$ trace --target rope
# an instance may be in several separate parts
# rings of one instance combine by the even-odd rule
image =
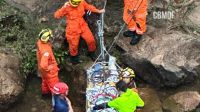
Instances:
[[[101,47],[100,52],[101,52],[97,58],[94,62],[92,66],[94,66],[97,61],[98,61],[101,56],[103,56],[103,60],[105,58],[104,51],[106,51],[104,44],[103,34],[104,34],[103,30],[104,26],[104,14],[106,13],[102,13],[101,15],[101,19],[97,21],[98,29],[98,36],[100,37],[99,41],[100,39],[100,49]],[[107,0],[105,0],[104,3],[103,9],[105,9],[107,4]]]
[[[102,13],[101,19],[102,23],[102,28],[104,28],[104,14],[106,13]],[[105,9],[107,4],[107,0],[105,0],[104,4],[103,9]]]
[[[108,53],[110,51],[116,42],[124,28],[125,28],[126,24],[127,23],[124,23],[121,28],[117,35],[115,36],[113,41],[108,50]],[[137,8],[136,7],[139,1],[140,0],[138,0],[136,4],[132,10],[130,14],[131,16],[128,17],[131,18],[129,17],[133,18],[134,14],[136,13],[143,1],[144,0],[141,1]],[[132,19],[130,19],[127,24],[129,24],[130,23]],[[135,10],[135,8],[136,8],[136,9]]]
[[[101,51],[97,58],[96,59],[93,64],[90,68],[91,69],[96,65],[94,64],[101,63],[103,67],[103,71],[104,73],[102,74],[105,74],[105,71],[106,69],[104,65],[108,64],[109,63],[105,61],[105,54],[109,56],[110,57],[111,55],[109,53],[110,50],[116,41],[119,37],[119,36],[123,30],[126,24],[124,23],[121,29],[118,33],[117,36],[115,36],[114,40],[111,45],[111,46],[108,51],[106,49],[104,45],[104,36],[103,38],[104,31],[103,33],[104,25],[104,13],[101,14],[101,19],[97,21],[98,29],[98,35],[100,42],[100,51]],[[103,75],[103,78],[102,83],[104,83],[100,86],[100,90],[99,91],[101,90],[100,94],[106,93],[105,92],[106,86],[104,85],[106,85],[105,81],[106,83],[105,75]],[[121,71],[121,67],[116,63],[114,64],[116,65],[118,69],[116,70],[119,70],[120,69]],[[104,5],[103,9],[105,9],[107,2],[107,0],[104,1]],[[102,57],[103,61],[99,62],[97,61],[101,58],[99,57]],[[105,99],[103,101],[105,104]],[[134,82],[135,88],[136,86]],[[132,12],[135,10],[130,11]],[[130,19],[129,23],[131,21]],[[102,109],[101,111],[103,111]]]
[[[108,50],[108,53],[114,45],[117,40],[119,37],[119,36],[123,30],[126,25],[125,23],[124,23],[117,35],[114,37],[114,40],[110,46]]]
[[[104,26],[104,13],[102,13],[101,18],[102,19],[97,21],[98,29],[99,30],[98,35],[100,37],[99,41],[100,39],[100,45],[101,51],[100,49],[101,52],[96,59],[93,64],[90,68],[92,68],[97,62],[100,58],[102,55],[104,59],[105,54],[104,53],[105,51],[106,55],[111,56],[109,53],[109,52],[114,44],[117,40],[119,37],[119,36],[123,30],[126,25],[125,22],[123,25],[121,29],[118,33],[117,36],[115,36],[114,40],[111,45],[109,49],[108,48],[108,52],[106,49],[104,45],[103,32],[104,34],[103,30]],[[105,0],[104,3],[103,9],[105,9],[107,4],[107,0]],[[122,68],[116,63],[116,66],[120,69]],[[134,9],[136,6],[135,4]],[[133,9],[132,12],[134,11]]]

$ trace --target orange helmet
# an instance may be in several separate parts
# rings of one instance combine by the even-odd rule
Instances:
[[[53,94],[64,94],[68,92],[68,88],[69,89],[67,84],[63,82],[59,82],[55,84],[52,91]]]

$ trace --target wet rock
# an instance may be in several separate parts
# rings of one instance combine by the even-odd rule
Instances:
[[[19,60],[16,56],[0,53],[0,111],[8,108],[9,105],[13,103],[18,99],[20,95],[23,91],[24,90],[23,88],[22,77],[20,77],[19,70],[20,61]]]
[[[176,94],[171,96],[164,101],[163,105],[163,109],[167,111],[168,112],[189,112],[193,111],[199,106],[200,102],[200,94],[197,92],[193,91],[190,91],[186,92],[180,92]],[[194,111],[197,112],[199,111]]]
[[[83,112],[83,108],[77,107],[73,107],[74,112]]]
[[[62,47],[64,41],[66,41],[65,38],[65,29],[63,29],[59,27],[60,28],[56,28],[53,33],[54,34],[53,39],[53,47],[58,49]]]
[[[154,8],[155,10],[155,8],[159,9],[163,9],[164,8],[163,4],[164,6],[163,2],[164,4],[165,0],[152,0],[154,1],[149,1],[149,3],[148,7],[149,5],[148,9],[151,10]]]
[[[124,57],[122,60],[123,62],[131,67],[136,71],[137,75],[147,82],[154,85],[159,87],[164,86],[173,87],[186,83],[193,82],[200,73],[199,64],[200,66],[200,40],[189,35],[183,34],[180,32],[173,32],[169,34],[160,34],[156,32],[159,32],[155,30],[153,37],[145,36],[143,38],[138,45],[134,46],[130,46],[129,44],[130,40],[129,38],[123,38],[118,41],[117,45],[127,52],[122,56]]]
[[[69,100],[70,98],[73,106],[73,107],[82,108],[82,110],[85,110],[85,104],[86,100],[85,98],[85,94],[87,83],[86,75],[85,71],[81,65],[75,65],[73,66],[69,65],[65,65],[65,73],[70,73],[68,74],[67,75],[67,83],[69,86]],[[71,71],[68,71],[69,70]]]
[[[163,112],[162,109],[162,105],[156,92],[156,91],[150,88],[139,88],[139,92],[141,96],[145,103],[145,105],[143,109],[142,108],[142,112]]]
[[[36,112],[37,110],[37,108],[36,107],[32,107],[31,110],[31,112]]]
[[[24,6],[25,6],[27,11],[28,10],[34,11],[36,6],[35,7],[37,1],[38,3],[38,0],[37,0],[7,0],[5,1],[11,4],[19,5]],[[25,7],[23,7],[23,8],[24,8]]]
[[[48,22],[49,20],[49,18],[45,16],[39,19],[39,23]]]
[[[191,10],[193,11],[189,14],[188,18],[190,19],[187,19],[185,23],[186,23],[186,26],[188,26],[192,28],[200,33],[200,14],[199,16],[200,10],[200,6],[196,6],[198,7],[194,8],[194,10]]]

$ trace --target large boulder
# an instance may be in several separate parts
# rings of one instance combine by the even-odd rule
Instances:
[[[123,55],[122,61],[126,64],[133,68],[136,71],[137,75],[147,82],[149,83],[160,87],[161,86],[175,87],[176,86],[185,83],[193,82],[199,74],[200,72],[200,67],[199,69],[200,61],[200,40],[189,35],[184,34],[180,32],[176,31],[173,32],[168,34],[164,33],[165,34],[155,33],[159,31],[153,30],[154,34],[150,37],[145,35],[138,45],[134,46],[129,46],[130,39],[126,38],[123,38],[118,41],[117,45],[127,52]]]
[[[168,112],[189,112],[193,111],[198,112],[200,111],[195,111],[196,107],[197,109],[200,103],[200,94],[197,92],[193,91],[189,91],[187,92],[182,92],[176,93],[176,94],[171,96],[164,101],[163,104],[163,109]]]
[[[144,109],[143,107],[142,112],[163,112],[162,109],[162,105],[158,96],[155,90],[150,88],[139,88],[139,93],[143,100],[144,100],[145,104]]]
[[[4,54],[0,53],[0,111],[8,108],[9,105],[13,103],[18,99],[20,95],[23,91],[23,82],[22,78],[19,73],[19,69],[20,63],[19,59],[16,56]]]

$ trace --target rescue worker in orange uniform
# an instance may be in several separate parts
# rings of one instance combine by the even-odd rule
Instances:
[[[69,2],[66,2],[64,6],[63,6],[55,12],[54,17],[58,19],[64,16],[66,16],[66,25],[67,23],[66,32],[66,38],[69,44],[69,49],[71,57],[71,60],[72,64],[76,64],[79,63],[78,51],[78,47],[80,38],[80,35],[86,42],[88,47],[89,55],[93,61],[96,57],[95,56],[96,45],[94,37],[87,24],[83,17],[85,13],[85,10],[88,10],[92,12],[99,13],[103,13],[106,11],[103,9],[99,10],[92,5],[90,5],[84,0],[69,0]]]
[[[143,34],[145,33],[146,29],[146,24],[147,8],[147,0],[124,0],[124,6],[123,19],[127,25],[128,27],[128,31],[126,31],[122,34],[126,37],[132,37],[132,39],[130,43],[132,45],[133,45],[137,44],[140,40]]]
[[[51,43],[49,41],[51,37],[52,39],[52,31],[49,29],[45,29],[40,32],[38,41],[37,42],[37,53],[38,71],[40,72],[42,80],[42,84],[41,87],[42,91],[42,95],[45,95],[51,93],[52,90],[54,85],[58,82],[59,82],[58,74],[59,68],[58,68],[56,60],[53,53]]]

